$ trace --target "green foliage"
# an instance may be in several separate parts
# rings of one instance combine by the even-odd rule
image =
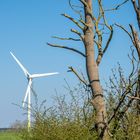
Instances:
[[[61,123],[56,120],[40,120],[43,121],[32,128],[30,132],[31,134],[28,138],[30,140],[61,140],[88,140],[93,137],[92,136],[89,132],[88,129],[88,128],[74,122],[63,122],[64,124]],[[25,137],[26,140],[27,137]]]
[[[117,70],[113,70],[113,75],[109,80],[109,84],[107,84],[106,89],[106,91],[105,89],[107,95],[106,99],[108,116],[108,120],[112,120],[110,122],[109,125],[109,130],[112,135],[112,139],[119,140],[139,140],[140,128],[140,118],[139,107],[138,109],[139,102],[138,102],[140,99],[135,99],[130,97],[137,97],[139,84],[137,81],[138,81],[137,73],[137,69],[135,70],[134,68],[133,70],[128,77],[124,76],[124,74],[123,70],[119,64],[119,66]],[[113,120],[109,119],[114,115]]]
[[[68,92],[70,94],[67,94],[68,98],[67,99],[65,95],[63,96],[56,96],[54,103],[54,107],[52,107],[48,109],[43,110],[42,111],[40,107],[39,111],[34,112],[34,120],[35,120],[29,133],[28,133],[26,129],[23,131],[22,129],[22,136],[23,140],[55,140],[96,140],[97,136],[95,132],[94,133],[90,131],[89,131],[92,127],[94,120],[94,114],[91,106],[89,101],[88,94],[85,94],[85,92],[81,91],[83,87],[84,86],[80,84],[72,90],[69,86],[67,86]],[[41,106],[42,106],[43,109],[43,103]]]
[[[21,140],[20,135],[18,133],[14,132],[0,132],[0,140]]]
[[[115,140],[139,140],[140,136],[139,137],[140,129],[140,115],[135,115],[131,113],[128,113],[127,115],[120,120],[118,120],[114,119],[110,126],[110,131],[113,135],[112,139]]]
[[[35,111],[31,111],[34,117],[34,121],[31,129],[29,133],[26,129],[22,129],[21,133],[22,137],[22,140],[77,140],[98,140],[98,137],[95,131],[90,129],[95,127],[93,127],[93,122],[95,122],[95,116],[94,118],[95,113],[90,103],[89,96],[88,94],[90,93],[88,89],[81,84],[78,85],[78,86],[72,89],[68,86],[67,85],[68,92],[66,95],[60,96],[56,96],[54,102],[54,106],[47,109],[45,109],[44,105],[44,101]],[[124,102],[118,111],[118,112],[116,116],[111,122],[108,127],[109,127],[109,132],[112,136],[111,139],[114,140],[139,140],[140,126],[140,117],[135,110],[135,101],[129,108],[126,113],[122,115],[122,112],[125,106]],[[113,113],[115,108],[119,102],[121,96],[121,92],[120,94],[111,94],[111,92],[109,92],[107,98],[108,116],[109,116]],[[125,102],[128,103],[127,99]],[[119,89],[122,90],[120,86]],[[118,82],[119,85],[121,84]]]
[[[80,83],[76,87],[72,88],[66,83],[68,85],[65,87],[68,91],[64,96],[58,96],[58,92],[54,100],[54,105],[46,110],[43,101],[39,108],[37,104],[34,110],[33,108],[32,114],[34,117],[34,121],[30,133],[25,129],[22,130],[22,139],[25,140],[84,140],[99,140],[93,123],[95,122],[95,111],[93,107],[90,102],[90,94],[91,92],[89,88],[85,86]],[[140,115],[137,106],[137,100],[129,97],[133,97],[136,95],[137,83],[137,79],[135,75],[131,77],[126,78],[123,73],[122,69],[119,65],[118,72],[113,70],[113,75],[110,79],[109,83],[104,91],[106,94],[106,101],[108,117],[108,122],[114,113],[115,115],[111,120],[108,125],[108,132],[110,135],[112,140],[139,140],[140,128]],[[132,88],[127,88],[130,87]]]

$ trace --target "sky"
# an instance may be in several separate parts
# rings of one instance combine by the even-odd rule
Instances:
[[[82,46],[79,42],[77,47],[73,42],[68,43],[51,38],[51,36],[72,37],[73,35],[70,31],[70,29],[75,27],[69,20],[64,18],[59,14],[66,13],[72,16],[76,16],[70,8],[67,0],[50,0],[52,1],[46,0],[0,0],[0,53],[0,96],[0,128],[4,127],[8,127],[17,120],[21,120],[22,121],[26,119],[26,116],[22,114],[25,113],[22,109],[12,104],[21,105],[23,100],[27,85],[27,80],[24,75],[21,69],[10,55],[10,50],[21,61],[24,66],[28,69],[29,73],[36,73],[57,72],[61,73],[58,75],[52,76],[45,78],[40,78],[34,80],[33,86],[40,102],[46,99],[47,101],[47,105],[53,105],[53,100],[52,98],[56,95],[55,90],[57,90],[60,95],[65,93],[64,84],[65,86],[65,78],[73,88],[78,82],[77,78],[71,73],[67,72],[69,66],[75,67],[78,71],[82,71],[85,73],[84,59],[80,56],[74,53],[65,50],[52,48],[46,45],[46,42],[49,42],[63,45],[65,44],[71,47],[76,47],[83,51]],[[111,68],[117,67],[117,62],[120,62],[127,74],[130,68],[127,55],[130,51],[131,42],[124,32],[119,29],[115,27],[114,35],[109,49],[105,55],[101,63],[100,68],[100,76],[103,85],[106,79],[107,80],[109,75],[111,75]],[[136,26],[136,19],[131,2],[125,5],[118,11],[111,12],[107,14],[109,22],[113,24],[114,22],[119,23],[129,29],[128,24],[130,23]],[[104,7],[111,8],[115,3],[104,0]],[[118,3],[121,1],[119,0],[116,2]]]

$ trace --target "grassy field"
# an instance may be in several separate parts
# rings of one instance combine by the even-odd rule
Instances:
[[[0,132],[0,140],[21,140],[18,134],[11,132]]]

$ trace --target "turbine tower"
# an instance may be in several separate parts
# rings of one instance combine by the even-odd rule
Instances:
[[[28,96],[28,103],[27,101],[28,106],[27,109],[28,107],[28,111],[27,115],[28,113],[27,119],[28,123],[27,121],[28,125],[27,123],[28,129],[29,130],[31,126],[31,91],[32,81],[34,78],[45,77],[52,75],[59,74],[58,72],[49,73],[37,74],[30,74],[21,63],[15,56],[11,51],[10,53],[14,59],[23,71],[28,81],[28,84],[25,94],[22,106],[25,107],[25,103],[27,99]]]

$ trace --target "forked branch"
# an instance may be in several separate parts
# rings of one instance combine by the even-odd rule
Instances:
[[[113,35],[113,27],[108,24],[106,19],[105,15],[104,11],[105,12],[102,5],[102,0],[99,0],[98,2],[100,10],[98,19],[99,20],[95,21],[95,28],[98,38],[98,42],[96,43],[98,48],[98,55],[96,61],[97,65],[99,65],[103,57],[103,56],[107,50],[112,39]],[[103,22],[103,26],[105,26],[110,32],[110,34],[107,41],[105,46],[103,50],[102,46],[102,36],[104,35],[102,35],[100,30],[98,29],[99,25],[99,21],[101,20],[102,17],[104,24]]]
[[[113,28],[114,27],[110,26],[110,34],[107,41],[105,46],[103,50],[98,48],[98,56],[96,60],[97,64],[98,65],[99,65],[103,57],[103,56],[107,50],[112,39],[113,35]]]
[[[96,20],[96,19],[93,15],[91,10],[91,6],[90,8],[89,6],[85,0],[80,0],[80,1],[84,6],[85,7],[86,7],[88,14],[91,16],[92,20]]]

